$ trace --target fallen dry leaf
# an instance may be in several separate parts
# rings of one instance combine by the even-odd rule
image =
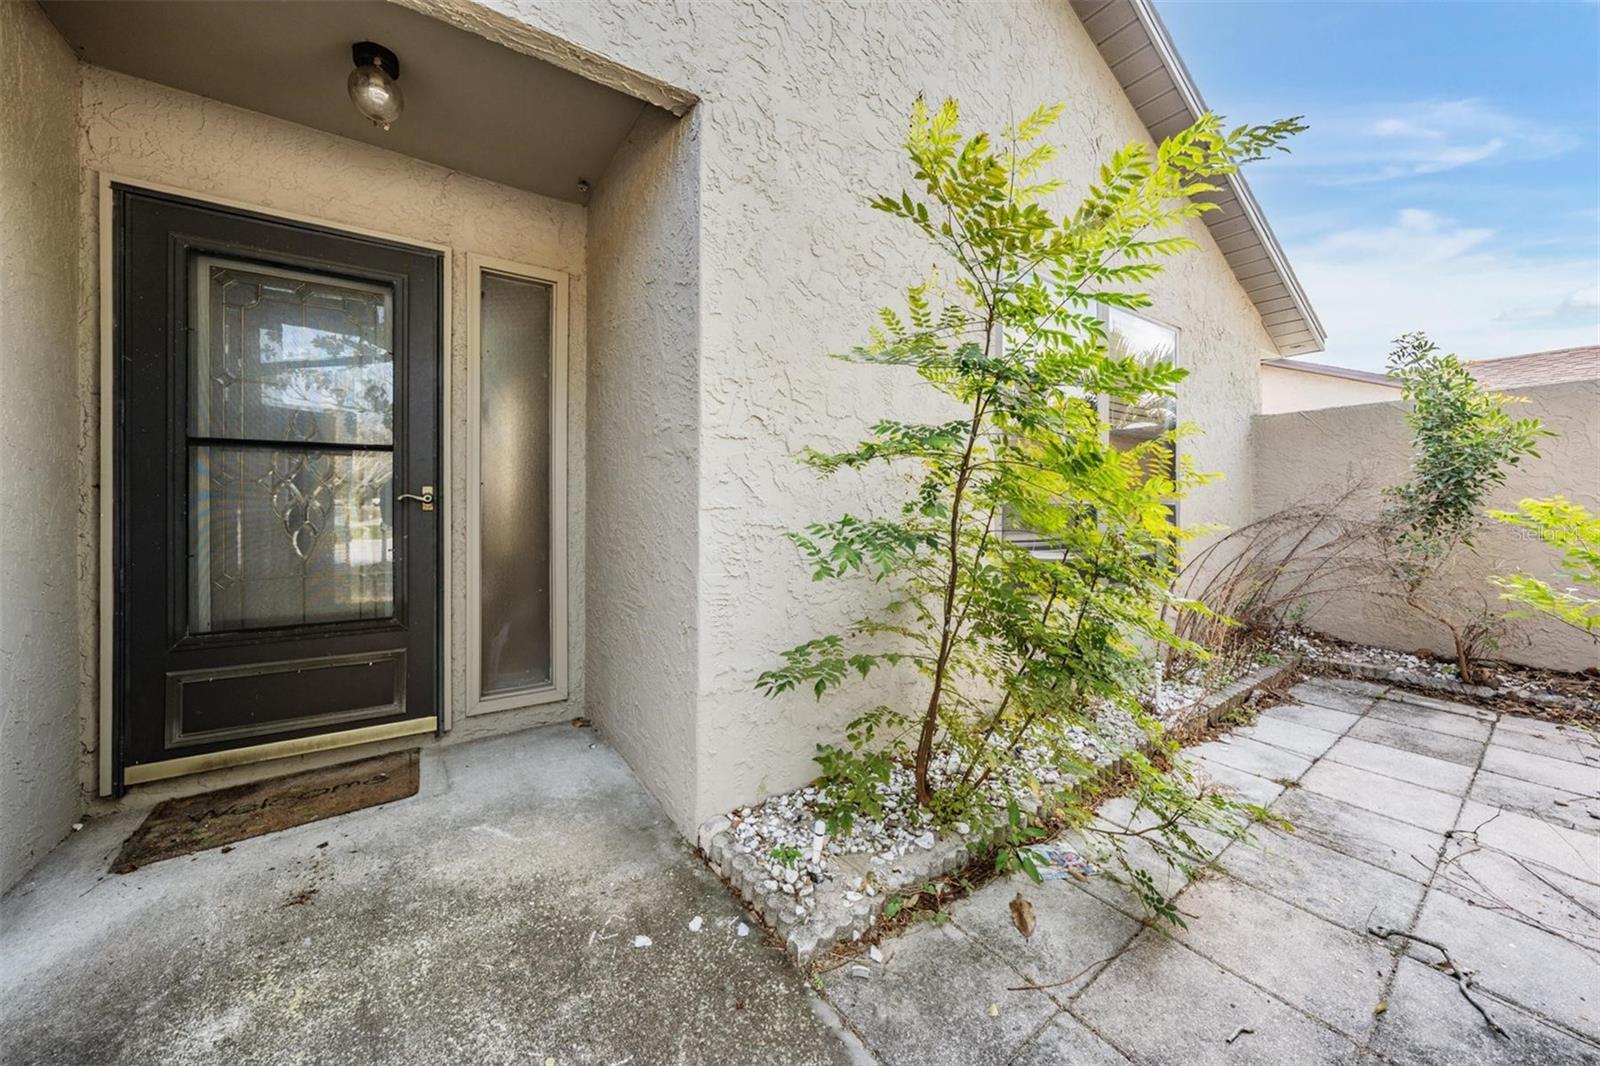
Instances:
[[[1013,923],[1021,934],[1026,938],[1030,938],[1036,926],[1036,919],[1033,905],[1018,892],[1010,904]]]

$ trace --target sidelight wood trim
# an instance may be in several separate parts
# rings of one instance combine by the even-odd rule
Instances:
[[[568,532],[570,501],[568,495],[568,347],[570,279],[566,272],[472,253],[466,255],[467,307],[467,447],[466,510],[467,553],[466,642],[467,670],[466,715],[474,715],[565,701],[569,695]],[[481,478],[481,278],[484,272],[551,285],[550,516],[551,556],[550,590],[551,678],[548,684],[485,698],[482,693],[481,552],[480,486]]]

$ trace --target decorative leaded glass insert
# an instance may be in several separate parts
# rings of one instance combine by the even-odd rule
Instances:
[[[386,287],[207,257],[195,259],[196,345],[191,362],[188,427],[192,436],[269,441],[391,445],[394,386],[392,295]]]
[[[189,363],[188,527],[190,631],[199,633],[385,618],[394,613],[392,291],[383,286],[204,256],[194,259],[191,289],[194,334]]]
[[[385,452],[339,452],[247,446],[190,446],[190,548],[191,632],[208,632],[380,618],[393,614],[392,454]]]

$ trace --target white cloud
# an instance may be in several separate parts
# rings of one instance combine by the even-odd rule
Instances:
[[[1294,145],[1297,162],[1326,171],[1326,181],[1333,184],[1353,184],[1400,180],[1439,174],[1483,163],[1518,162],[1557,157],[1579,146],[1581,139],[1570,132],[1505,112],[1475,98],[1413,102],[1401,105],[1332,111],[1310,116],[1311,131]]]
[[[1592,259],[1527,257],[1501,247],[1491,229],[1463,226],[1428,210],[1406,209],[1385,225],[1341,230],[1289,249],[1289,257],[1329,335],[1327,352],[1316,359],[1353,367],[1379,369],[1396,335],[1420,328],[1442,346],[1472,360],[1581,344],[1600,343],[1600,265]]]

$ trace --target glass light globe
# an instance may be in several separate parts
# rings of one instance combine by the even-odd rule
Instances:
[[[350,98],[359,112],[376,125],[387,131],[399,117],[404,105],[402,93],[395,79],[377,64],[370,61],[357,67],[350,74],[347,85]]]

